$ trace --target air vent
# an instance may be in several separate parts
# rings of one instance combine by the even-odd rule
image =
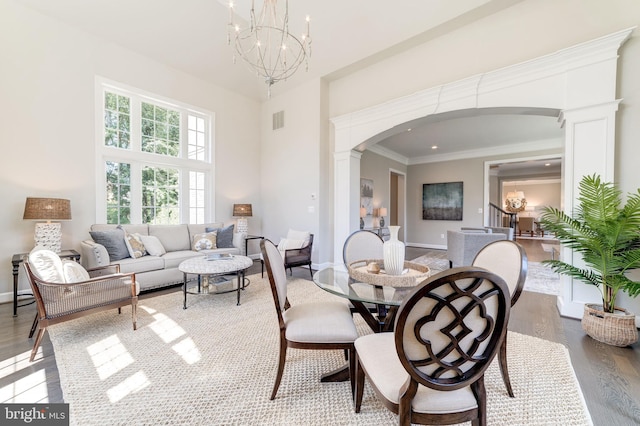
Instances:
[[[276,130],[284,127],[284,111],[280,111],[273,114],[273,125],[272,130]]]

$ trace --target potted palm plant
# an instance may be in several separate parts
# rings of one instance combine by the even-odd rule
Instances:
[[[631,269],[640,268],[640,191],[628,194],[626,204],[621,204],[622,192],[612,183],[602,181],[598,175],[583,176],[579,186],[578,205],[572,217],[557,208],[546,207],[541,221],[545,230],[553,232],[562,244],[580,254],[585,266],[576,266],[560,260],[547,260],[543,262],[548,265],[555,271],[599,288],[602,295],[602,304],[586,304],[582,322],[582,326],[586,333],[595,339],[611,345],[624,346],[634,343],[638,340],[638,333],[635,324],[635,315],[614,305],[620,290],[635,298],[640,292],[640,282],[633,281],[627,277],[626,272]]]

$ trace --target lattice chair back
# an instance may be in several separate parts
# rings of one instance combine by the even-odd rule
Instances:
[[[498,347],[505,336],[510,309],[509,293],[506,283],[497,275],[477,267],[461,267],[450,269],[426,280],[409,295],[399,309],[395,331],[395,342],[400,360],[414,381],[436,390],[455,390],[472,384],[481,378],[496,354]]]

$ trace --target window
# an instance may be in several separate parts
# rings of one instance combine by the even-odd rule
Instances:
[[[99,103],[97,133],[98,170],[96,186],[97,190],[97,221],[115,224],[142,223],[156,224],[203,223],[212,220],[213,204],[212,132],[213,114],[192,107],[157,97],[138,90],[100,80],[96,86],[96,98]]]

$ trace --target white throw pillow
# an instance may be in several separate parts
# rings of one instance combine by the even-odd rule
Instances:
[[[304,242],[303,248],[306,244],[307,246],[310,240],[310,232],[304,231],[298,231],[291,229],[289,229],[286,239],[291,240],[303,240]],[[300,248],[302,247],[298,247],[296,248]]]
[[[34,274],[44,281],[54,283],[63,283],[65,282],[61,258],[54,252],[40,247],[36,247],[29,253],[29,263]]]
[[[62,262],[64,278],[66,283],[72,283],[86,281],[90,279],[89,275],[85,268],[75,261],[65,260]]]
[[[140,238],[148,254],[154,256],[160,256],[166,254],[166,250],[160,241],[157,236],[150,236],[140,235]]]

